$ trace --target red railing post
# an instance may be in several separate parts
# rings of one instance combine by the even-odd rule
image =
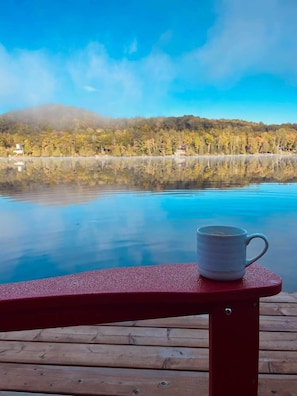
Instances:
[[[209,396],[221,396],[225,394],[229,396],[256,396],[258,385],[258,367],[259,345],[259,299],[253,300],[232,302],[221,304],[219,303],[215,305],[210,315],[209,339],[210,347],[209,352],[210,356],[209,379]]]

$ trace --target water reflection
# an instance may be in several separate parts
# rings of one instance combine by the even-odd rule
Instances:
[[[104,160],[77,160],[71,159],[26,161],[23,171],[19,172],[12,163],[5,160],[0,161],[0,224],[0,249],[1,253],[0,282],[22,280],[116,266],[139,265],[195,261],[196,251],[195,232],[197,227],[207,224],[229,224],[245,228],[250,232],[263,232],[268,236],[271,246],[268,252],[259,262],[280,274],[284,279],[284,290],[297,291],[297,276],[295,265],[297,254],[297,208],[296,157],[274,157],[252,158],[243,157],[237,160],[233,158],[195,159],[180,159]],[[249,256],[253,255],[259,247],[255,243],[250,247]]]
[[[209,188],[226,188],[266,182],[297,182],[297,156],[230,156],[187,158],[180,157],[168,158],[135,158],[129,159],[125,158],[111,159],[106,158],[90,159],[86,158],[38,159],[27,159],[22,161],[23,165],[18,165],[21,161],[7,160],[0,160],[0,195],[21,200],[26,200],[47,205],[67,205],[91,200],[97,197],[117,191],[157,191],[194,190]]]

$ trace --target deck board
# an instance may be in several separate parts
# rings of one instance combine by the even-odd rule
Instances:
[[[207,395],[208,388],[208,315],[125,322],[93,326],[77,326],[53,329],[6,332],[0,333],[0,396],[29,396],[31,392],[34,396],[52,395],[142,395],[146,396],[161,395]],[[275,395],[280,396],[297,396],[297,293],[281,293],[276,296],[262,298],[260,306],[260,347],[259,370],[259,396]]]

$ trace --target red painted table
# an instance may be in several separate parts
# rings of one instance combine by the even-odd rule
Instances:
[[[121,321],[209,313],[210,317],[209,333],[210,381],[209,395],[214,396],[253,396],[257,395],[258,377],[259,333],[259,298],[276,294],[281,291],[281,281],[280,277],[255,263],[248,268],[245,276],[241,281],[225,282],[210,281],[198,275],[196,264],[176,264],[145,267],[134,267],[95,271],[60,277],[0,285],[0,299],[1,331],[41,328],[72,325],[93,324]]]

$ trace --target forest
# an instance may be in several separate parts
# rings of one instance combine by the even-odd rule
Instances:
[[[186,115],[179,117],[163,117],[119,119],[112,119],[81,109],[59,105],[49,105],[6,113],[0,116],[0,157],[6,157],[13,156],[16,145],[21,145],[25,156],[34,157],[89,156],[164,156],[220,155],[257,154],[282,154],[297,153],[297,124],[267,125],[263,123],[258,123],[239,120],[213,120],[190,115]]]

